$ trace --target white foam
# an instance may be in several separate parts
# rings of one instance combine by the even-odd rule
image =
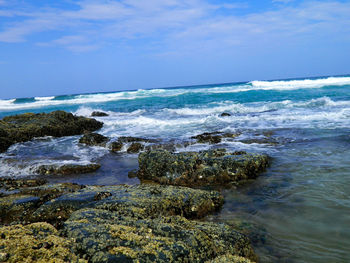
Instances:
[[[266,90],[272,90],[270,89],[281,90],[289,90],[305,88],[318,88],[326,86],[335,86],[350,85],[350,77],[327,77],[329,78],[315,79],[294,80],[280,81],[253,81],[249,83],[255,88]]]
[[[55,98],[55,96],[52,96],[48,97],[35,97],[35,100],[40,101],[46,101],[51,100]]]

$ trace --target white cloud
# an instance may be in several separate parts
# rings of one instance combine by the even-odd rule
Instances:
[[[73,51],[88,51],[96,49],[107,43],[117,44],[121,42],[136,40],[142,38],[151,39],[153,44],[166,48],[160,52],[173,52],[173,49],[178,49],[180,44],[187,48],[194,47],[198,48],[198,44],[209,47],[214,43],[220,43],[225,46],[243,45],[255,41],[265,41],[288,38],[292,40],[304,36],[326,37],[335,33],[339,35],[349,33],[350,29],[350,3],[338,1],[310,1],[292,6],[279,6],[273,11],[251,13],[244,15],[234,15],[232,9],[246,6],[227,4],[215,5],[203,0],[150,0],[146,1],[132,0],[126,0],[116,1],[109,0],[105,1],[85,1],[75,2],[77,5],[75,10],[52,9],[14,10],[2,10],[0,14],[16,17],[22,21],[5,24],[0,31],[0,42],[17,42],[26,41],[30,35],[56,31],[60,37],[50,40],[44,39],[45,43],[39,43],[51,46],[61,46]],[[273,0],[273,2],[288,2],[288,0]],[[214,12],[219,9],[227,12]]]

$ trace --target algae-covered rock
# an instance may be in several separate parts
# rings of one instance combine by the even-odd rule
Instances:
[[[79,174],[90,173],[95,171],[101,167],[101,164],[92,163],[90,164],[74,164],[54,165],[56,164],[50,165],[42,165],[37,168],[35,172],[38,174],[45,175],[51,174],[54,175],[60,175]]]
[[[18,262],[39,262],[43,263],[52,262],[77,262],[82,263],[87,261],[79,258],[78,256],[73,253],[72,248],[75,240],[60,237],[57,230],[52,225],[45,223],[36,223],[28,225],[16,225],[0,227],[0,231],[1,235],[0,240],[0,254],[5,258],[5,262],[17,263]]]
[[[222,255],[212,260],[207,261],[206,263],[253,263],[252,261],[247,258],[241,257],[236,255],[228,254],[224,254],[226,255]]]
[[[212,132],[210,133],[206,132],[206,133],[201,134],[191,137],[192,139],[196,139],[198,143],[205,143],[216,144],[221,142],[222,138],[234,138],[240,135],[240,133],[234,133],[216,132]]]
[[[0,152],[6,151],[9,146],[15,143],[28,141],[36,137],[51,136],[58,137],[76,135],[82,134],[87,131],[94,131],[100,129],[104,124],[95,120],[83,117],[74,116],[73,114],[62,111],[55,111],[50,113],[42,113],[36,114],[32,113],[28,113],[17,115],[4,117],[0,122]]]
[[[117,186],[90,186],[75,192],[62,195],[45,203],[32,214],[32,221],[43,221],[58,225],[69,217],[72,212],[84,208],[92,208],[105,209],[111,211],[117,211],[122,215],[131,215],[142,218],[148,217],[153,218],[162,215],[170,216],[171,215],[180,215],[189,218],[201,218],[219,209],[223,203],[223,198],[217,191],[206,191],[180,187],[153,185],[142,185],[132,186],[121,185]]]
[[[123,143],[118,141],[113,141],[115,142],[111,142],[109,145],[109,149],[113,152],[117,152],[121,151],[122,147],[123,147]]]
[[[80,138],[79,143],[82,143],[91,146],[105,146],[109,139],[108,137],[101,135],[97,133],[87,133],[82,137]]]
[[[17,187],[17,190],[12,194],[7,195],[0,198],[0,224],[19,223],[24,222],[28,222],[39,221],[41,220],[33,220],[33,214],[41,205],[50,200],[56,198],[65,193],[73,192],[81,189],[85,186],[69,183],[62,183],[64,184],[41,185],[33,187],[26,184],[21,187]],[[32,183],[33,180],[17,180],[20,182],[18,184],[14,184],[12,181],[12,185],[22,185],[23,182],[28,181]]]
[[[193,187],[203,186],[224,185],[228,183],[236,183],[240,181],[255,178],[264,171],[268,164],[268,156],[260,154],[247,154],[244,152],[228,153],[222,148],[217,150],[213,150],[198,152],[171,153],[164,150],[159,150],[144,152],[139,155],[139,168],[137,175],[140,180],[149,180],[163,184],[177,185]]]
[[[43,179],[16,179],[3,177],[1,178],[0,179],[0,188],[4,188],[6,190],[12,190],[20,188],[33,187],[43,185],[48,182],[47,181]]]
[[[101,209],[83,209],[73,213],[69,219],[64,224],[63,233],[69,237],[76,240],[74,247],[75,251],[85,255],[90,262],[204,262],[226,253],[242,256],[255,260],[256,257],[251,247],[248,239],[243,235],[235,231],[225,224],[220,224],[192,221],[180,216],[149,218],[142,218],[129,214],[122,214],[118,210],[112,211]]]

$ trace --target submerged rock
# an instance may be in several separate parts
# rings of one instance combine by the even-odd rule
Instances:
[[[52,136],[57,137],[77,135],[82,134],[87,131],[94,131],[100,129],[104,124],[95,120],[83,117],[74,116],[73,114],[62,111],[55,111],[50,113],[38,113],[40,114],[28,113],[5,117],[0,122],[0,152],[7,151],[8,147],[15,143],[29,141],[35,137]]]
[[[109,116],[107,113],[98,111],[93,111],[91,115],[93,117],[102,117]]]
[[[118,141],[115,141],[109,144],[109,149],[113,152],[117,152],[121,151],[122,147],[123,147],[123,143]]]
[[[71,239],[60,237],[58,232],[52,225],[45,223],[35,223],[28,225],[20,225],[4,226],[0,227],[0,233],[2,233],[0,239],[0,262],[9,262],[13,263],[20,262],[39,262],[43,263],[50,262],[76,262],[82,263],[88,261],[78,258],[80,257],[73,253],[72,248],[74,241]]]
[[[220,114],[220,117],[227,117],[232,115],[226,112],[224,112]]]
[[[92,163],[90,164],[83,165],[79,164],[74,164],[54,165],[42,165],[37,168],[35,172],[38,174],[45,175],[50,175],[48,174],[56,175],[60,175],[79,174],[90,173],[95,171],[99,169],[101,166],[100,164]]]
[[[198,143],[205,143],[216,144],[221,142],[222,138],[234,138],[239,136],[241,134],[239,133],[232,133],[216,132],[206,133],[208,132],[191,137],[192,139],[196,139]]]
[[[144,152],[139,155],[139,169],[136,176],[143,181],[148,180],[163,184],[178,185],[191,187],[225,185],[228,183],[236,183],[240,181],[255,178],[264,171],[268,164],[268,156],[260,154],[247,154],[244,152],[228,153],[222,148],[217,150],[213,150],[198,152],[171,153],[164,150],[159,150]]]
[[[101,135],[97,133],[88,133],[79,139],[79,143],[82,143],[91,146],[106,146],[106,144],[109,140],[109,138],[105,136]]]
[[[127,148],[127,152],[130,153],[137,153],[141,151],[145,148],[144,143],[156,143],[157,141],[158,140],[143,138],[127,136],[122,136],[117,139],[119,140],[110,143],[108,148],[113,152],[117,152],[121,151],[124,145],[128,146]],[[127,145],[131,143],[131,145]]]

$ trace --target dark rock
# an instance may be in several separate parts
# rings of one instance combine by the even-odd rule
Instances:
[[[42,204],[50,200],[58,197],[63,194],[73,192],[82,189],[84,186],[68,183],[63,184],[45,185],[33,187],[24,186],[23,188],[19,188],[15,194],[10,195],[0,198],[0,224],[17,223],[24,222],[28,222],[32,221],[32,216],[33,212],[37,210]],[[12,184],[17,186],[20,184]]]
[[[99,164],[92,163],[92,164],[83,165],[77,164],[54,165],[43,165],[39,166],[36,170],[36,173],[43,175],[50,175],[48,174],[57,175],[80,174],[81,174],[94,172],[102,166]]]
[[[249,154],[226,153],[224,149],[217,149],[219,150],[203,151],[198,153],[194,152],[172,153],[162,150],[144,152],[139,155],[139,169],[137,173],[138,178],[143,181],[152,181],[163,184],[179,185],[191,187],[225,185],[228,183],[236,183],[240,181],[255,178],[264,171],[268,164],[268,159],[267,155]]]
[[[4,117],[0,122],[0,151],[2,152],[7,150],[9,146],[15,143],[29,141],[35,137],[52,136],[57,137],[77,135],[82,134],[87,131],[94,131],[100,129],[104,124],[95,120],[83,117],[74,116],[73,114],[62,111],[55,111],[50,113],[42,113],[36,114],[32,113],[28,113],[17,115]]]
[[[220,114],[220,117],[225,117],[230,116],[232,115],[226,112],[224,112]]]
[[[32,187],[43,185],[46,183],[47,183],[47,181],[43,179],[22,179],[4,178],[0,178],[0,188],[4,188],[5,190]]]
[[[94,197],[94,200],[97,201],[107,198],[113,195],[109,192],[101,192],[97,193]]]
[[[198,143],[205,143],[216,144],[221,142],[222,138],[234,138],[240,135],[240,133],[232,133],[216,132],[212,132],[210,133],[206,133],[200,134],[196,136],[191,137],[192,139],[196,139]]]
[[[121,151],[122,147],[123,147],[123,143],[118,141],[113,141],[115,142],[110,143],[109,148],[112,152],[117,152]]]
[[[105,146],[109,139],[108,137],[101,135],[97,133],[87,133],[82,137],[80,138],[79,143],[82,143],[91,146]]]
[[[137,143],[132,143],[127,150],[128,153],[137,153],[144,149],[144,146],[140,143],[135,142]]]
[[[142,138],[136,137],[126,136],[122,136],[118,138],[118,141],[124,143],[141,142],[155,143],[158,142],[157,140],[153,139]]]
[[[91,116],[94,117],[100,117],[109,116],[107,113],[98,111],[93,111],[95,112],[92,112]]]
[[[176,151],[176,147],[174,143],[165,143],[163,144],[155,144],[147,145],[145,148],[146,151],[155,150],[161,149],[166,150],[170,152],[174,152]],[[178,146],[182,146],[184,145],[180,145]]]

